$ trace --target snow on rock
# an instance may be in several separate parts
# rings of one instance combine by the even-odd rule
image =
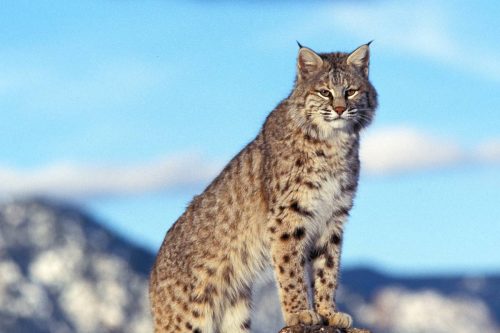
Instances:
[[[38,199],[10,202],[0,206],[0,332],[35,333],[87,333],[116,332],[133,333],[152,332],[152,327],[147,296],[147,278],[153,259],[152,254],[115,235],[73,207],[46,200]]]
[[[433,290],[418,291],[410,291],[393,287],[380,290],[373,303],[360,307],[357,315],[364,320],[366,324],[372,327],[376,327],[378,331],[392,333],[422,333],[426,332],[441,333],[473,333],[477,332],[488,333],[497,333],[498,330],[493,321],[488,309],[483,302],[477,299],[469,299],[458,297],[447,297]]]

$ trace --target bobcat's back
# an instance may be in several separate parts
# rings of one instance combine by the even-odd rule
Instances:
[[[219,318],[231,308],[230,321],[235,321],[235,317],[241,317],[241,325],[250,319],[248,311],[238,314],[238,303],[243,302],[242,310],[249,306],[251,282],[267,262],[266,257],[263,220],[267,219],[262,176],[262,153],[259,148],[263,141],[257,138],[236,156],[202,194],[194,198],[183,215],[179,218],[168,232],[158,254],[157,259],[152,275],[150,293],[157,326],[164,328],[165,332],[174,331],[181,331],[183,327],[199,328],[201,332],[206,332],[207,321],[226,322],[230,319]]]

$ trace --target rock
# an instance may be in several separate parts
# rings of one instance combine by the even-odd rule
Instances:
[[[288,326],[281,329],[279,333],[371,333],[369,330],[356,328],[342,329],[336,328],[331,326],[317,325],[296,325],[294,326]]]

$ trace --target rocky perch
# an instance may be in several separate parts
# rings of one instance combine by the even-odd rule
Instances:
[[[357,328],[341,329],[330,326],[318,325],[297,325],[293,326],[288,326],[281,329],[278,333],[371,333],[370,330]]]

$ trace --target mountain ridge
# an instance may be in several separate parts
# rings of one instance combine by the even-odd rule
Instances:
[[[131,243],[100,224],[87,214],[73,205],[42,198],[31,198],[0,204],[0,300],[0,332],[58,332],[149,332],[151,328],[146,290],[148,273],[154,259],[150,252]]]
[[[78,206],[57,200],[37,197],[0,203],[0,306],[0,331],[25,333],[114,332],[139,333],[152,331],[147,294],[147,280],[155,255],[149,250],[132,242],[106,227]],[[362,266],[343,269],[341,273],[341,284],[338,295],[339,308],[353,314],[356,322],[372,329],[374,333],[447,332],[465,333],[479,330],[486,333],[498,333],[500,318],[500,275],[470,276],[421,276],[417,277],[393,275],[371,267]],[[259,281],[254,291],[253,332],[260,333],[276,332],[283,326],[273,279]]]

